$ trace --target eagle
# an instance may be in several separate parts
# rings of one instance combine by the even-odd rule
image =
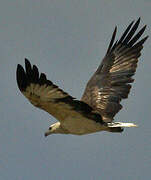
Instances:
[[[123,131],[125,127],[136,127],[135,123],[114,122],[114,116],[122,109],[121,100],[127,98],[131,88],[131,84],[134,80],[132,77],[134,76],[136,69],[139,56],[140,57],[144,42],[147,40],[148,36],[143,37],[145,38],[140,39],[146,28],[146,25],[141,28],[136,34],[136,32],[140,23],[140,17],[137,21],[133,21],[129,24],[119,40],[115,41],[117,31],[117,27],[116,25],[113,33],[106,53],[100,65],[96,71],[87,84],[81,100],[78,100],[65,92],[52,82],[48,79],[44,73],[40,73],[36,65],[32,66],[29,60],[25,59],[25,69],[18,63],[17,68],[16,75],[18,87],[22,94],[29,100],[31,104],[47,112],[59,121],[51,125],[50,125],[49,129],[45,132],[45,136],[56,133],[65,134],[83,135],[103,131],[119,133]]]

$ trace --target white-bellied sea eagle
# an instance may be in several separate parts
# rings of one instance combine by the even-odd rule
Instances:
[[[51,125],[48,130],[44,135],[47,136],[54,133],[69,134],[82,135],[101,131],[116,132],[122,132],[124,127],[135,127],[136,125],[132,123],[113,122],[115,116],[123,106],[120,104],[121,100],[127,98],[131,87],[130,83],[134,82],[133,76],[136,70],[138,59],[140,57],[144,42],[147,40],[148,36],[141,39],[140,38],[145,30],[146,25],[140,29],[137,33],[135,33],[138,28],[140,21],[140,17],[136,22],[132,21],[123,34],[119,40],[115,41],[116,31],[117,33],[117,27],[115,27],[107,52],[100,65],[94,74],[88,82],[85,91],[80,101],[71,96],[47,79],[44,73],[39,73],[38,69],[36,65],[31,66],[30,62],[25,58],[25,69],[18,63],[17,70],[17,83],[20,90],[27,99],[35,106],[46,111],[57,119],[59,122]]]

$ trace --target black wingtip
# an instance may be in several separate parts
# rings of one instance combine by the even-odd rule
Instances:
[[[17,66],[17,70],[22,67],[19,63]]]
[[[119,40],[114,43],[115,37],[117,30],[117,26],[116,26],[111,39],[107,52],[107,54],[112,51],[120,44],[126,45],[126,46],[130,47],[135,46],[136,42],[137,42],[144,32],[147,26],[148,25],[144,25],[139,31],[136,35],[134,35],[137,30],[140,23],[141,18],[140,16],[137,20],[137,21],[132,21],[128,26],[124,32]],[[137,43],[137,45],[141,43],[142,45],[145,42],[148,37],[148,36],[146,37],[141,41]],[[135,22],[135,24],[133,23]]]
[[[32,69],[31,64],[29,60],[25,58],[25,67],[27,75],[30,76]]]
[[[119,45],[124,39],[127,34],[131,28],[134,22],[134,19],[128,26],[126,29],[118,42]]]
[[[141,17],[139,17],[138,19],[140,22],[141,18]]]
[[[25,59],[25,71],[24,69],[19,63],[17,66],[16,76],[17,80],[17,84],[20,90],[21,91],[25,91],[25,89],[26,89],[28,85],[31,80],[32,76],[32,68],[30,63],[28,59],[26,57]]]
[[[31,66],[31,65],[30,61],[26,58],[25,59],[25,71],[24,68],[19,64],[17,65],[17,69],[16,74],[17,84],[19,88],[21,91],[25,91],[27,87],[28,86],[32,83],[41,85],[45,84],[48,85],[52,85],[54,87],[58,87],[54,85],[51,81],[47,80],[47,78],[45,74],[43,73],[39,74],[39,73],[38,69],[36,65]]]
[[[133,46],[133,48],[138,48],[136,47],[142,46],[149,37],[150,36],[147,36],[145,37]]]
[[[111,40],[109,46],[107,50],[107,55],[109,53],[113,45],[117,31],[117,26],[115,26],[114,32],[113,32]]]
[[[18,86],[21,91],[24,91],[27,85],[27,81],[25,72],[23,68],[19,63],[17,66],[16,76],[17,80],[17,84]]]
[[[146,24],[133,38],[129,41],[128,45],[129,47],[133,46],[142,35],[144,32],[146,28]]]
[[[30,62],[26,57],[25,60],[25,64],[28,63],[26,64],[30,64]]]
[[[146,41],[149,37],[149,35],[148,35],[144,38],[145,40]]]
[[[137,21],[139,23],[140,23],[141,17],[139,17]]]
[[[139,25],[141,20],[141,18],[140,16],[134,25],[135,27],[136,25],[136,30]]]
[[[123,42],[125,44],[127,44],[131,39],[135,33],[140,23],[140,17],[139,17],[135,24],[133,26],[130,31],[125,38]]]

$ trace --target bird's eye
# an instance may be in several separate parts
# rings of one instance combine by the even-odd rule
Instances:
[[[49,129],[50,130],[53,128],[50,126]]]

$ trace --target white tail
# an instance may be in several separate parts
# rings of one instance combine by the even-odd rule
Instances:
[[[114,122],[112,123],[107,123],[108,125],[108,127],[137,127],[139,126],[133,123],[126,123],[118,122]]]

